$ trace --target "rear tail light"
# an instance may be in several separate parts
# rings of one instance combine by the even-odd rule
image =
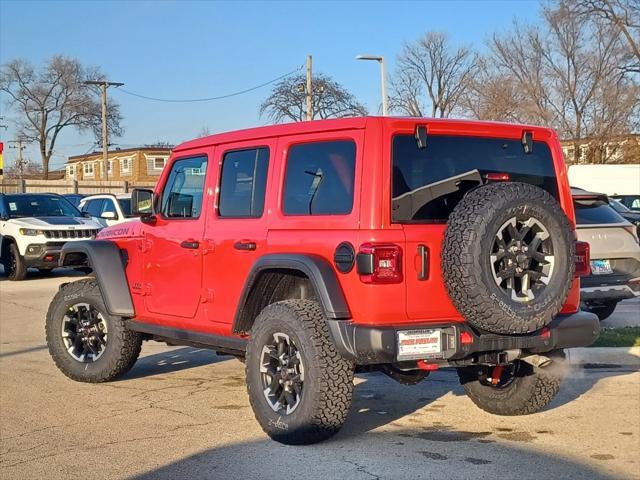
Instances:
[[[590,248],[588,242],[577,241],[575,248],[575,277],[582,277],[587,276],[591,273],[590,266]]]
[[[629,226],[622,227],[633,236],[636,242],[640,242],[639,240],[638,233],[639,228],[637,226],[633,225],[629,225]]]
[[[382,284],[399,283],[403,281],[402,266],[402,250],[400,246],[394,244],[380,243],[366,243],[361,245],[356,260],[358,273],[362,282],[367,283]]]

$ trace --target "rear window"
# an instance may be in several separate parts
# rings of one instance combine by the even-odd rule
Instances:
[[[535,185],[546,190],[557,199],[557,183],[550,149],[545,142],[534,142],[533,153],[525,154],[520,140],[455,136],[428,135],[426,149],[419,149],[413,135],[394,135],[392,147],[392,221],[402,223],[445,223],[453,209],[468,190],[486,182],[486,175],[490,173],[507,173],[511,181],[523,182]]]
[[[626,221],[605,201],[600,199],[580,199],[574,197],[574,206],[577,225],[592,225],[615,224]]]

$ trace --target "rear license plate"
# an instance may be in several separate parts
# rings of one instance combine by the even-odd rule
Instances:
[[[442,337],[440,329],[422,329],[420,330],[411,330],[399,331],[397,335],[398,349],[398,360],[420,359],[440,357],[442,352]]]
[[[613,273],[613,271],[610,264],[610,260],[593,260],[589,263],[591,263],[591,270],[594,275],[609,274]]]

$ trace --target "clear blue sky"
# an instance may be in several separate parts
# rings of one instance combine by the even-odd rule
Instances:
[[[454,42],[467,43],[481,50],[488,35],[508,29],[514,18],[533,23],[538,21],[541,6],[534,0],[493,1],[326,2],[100,1],[26,1],[0,0],[0,63],[22,56],[37,65],[56,53],[79,58],[84,64],[100,66],[112,81],[125,82],[127,90],[149,96],[167,98],[199,98],[226,94],[263,83],[303,64],[308,53],[314,56],[314,69],[330,75],[346,87],[373,112],[377,112],[380,98],[377,63],[355,61],[354,56],[360,53],[386,55],[392,74],[395,58],[405,42],[412,41],[428,30],[447,31]],[[258,114],[258,106],[269,93],[269,86],[238,97],[203,103],[161,103],[135,98],[110,88],[110,96],[119,102],[124,119],[125,135],[113,141],[123,147],[160,141],[177,143],[195,136],[205,125],[213,132],[249,127],[266,123]],[[61,136],[53,158],[53,168],[60,167],[69,155],[86,153],[94,141],[90,134],[79,135],[70,130]],[[9,130],[0,129],[0,139],[6,141],[14,137],[12,114],[6,107],[6,97],[0,97],[2,122],[9,125]],[[40,156],[33,147],[27,153],[36,162]],[[14,158],[14,151],[5,150],[7,164]]]

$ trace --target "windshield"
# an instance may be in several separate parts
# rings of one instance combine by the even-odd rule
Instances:
[[[5,210],[10,218],[31,217],[53,217],[64,216],[81,217],[82,215],[70,202],[61,196],[49,195],[21,195],[4,195]]]

